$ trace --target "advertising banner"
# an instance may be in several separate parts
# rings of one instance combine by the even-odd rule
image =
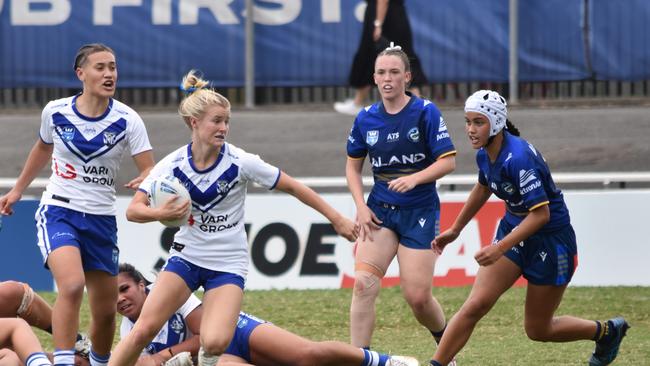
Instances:
[[[280,193],[248,195],[246,205],[245,226],[248,234],[250,261],[246,289],[327,289],[352,287],[354,279],[354,244],[337,235],[326,219],[291,196]],[[564,192],[577,236],[579,265],[571,284],[581,286],[650,286],[650,268],[645,263],[650,256],[650,242],[646,230],[644,208],[650,206],[650,190],[626,190],[622,191],[604,191]],[[0,259],[0,280],[17,280],[29,282],[36,290],[50,290],[54,289],[50,273],[43,269],[41,256],[36,245],[36,236],[33,216],[37,206],[37,201],[22,201],[16,207],[16,214],[3,218],[0,240],[4,255]],[[504,213],[503,203],[492,198],[467,225],[457,240],[448,246],[438,260],[432,278],[434,286],[464,286],[472,284],[479,267],[473,257],[479,248],[491,244],[500,219]],[[167,228],[157,222],[144,224],[128,222],[123,214],[131,198],[121,197],[117,201],[120,255],[120,260],[134,265],[151,281],[165,263],[176,229]],[[442,193],[441,198],[442,205],[441,230],[448,228],[460,211],[468,193]],[[324,199],[348,217],[354,217],[354,205],[348,194],[323,194]],[[382,282],[383,287],[399,285],[399,266],[394,260]],[[202,230],[222,230],[218,221],[205,217],[194,217],[194,225],[200,225]],[[520,279],[516,285],[524,285],[526,281]]]
[[[0,0],[0,88],[45,87],[77,88],[81,85],[73,70],[74,55],[82,44],[97,42],[105,43],[114,49],[117,56],[120,87],[175,87],[190,69],[199,69],[216,87],[239,87],[244,85],[246,0]],[[580,80],[586,78],[644,80],[650,74],[649,38],[644,30],[650,3],[643,0],[627,1],[628,6],[619,6],[617,2],[572,0],[519,0],[519,78],[520,82],[539,81]],[[317,86],[346,85],[352,61],[359,44],[366,2],[362,0],[253,0],[255,81],[257,86]],[[474,81],[507,82],[509,74],[509,10],[507,1],[456,0],[452,1],[409,0],[405,2],[411,25],[416,53],[430,82],[453,82]]]

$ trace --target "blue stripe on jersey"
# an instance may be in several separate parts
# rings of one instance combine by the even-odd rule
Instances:
[[[158,336],[145,348],[146,352],[150,354],[154,354],[172,346],[183,342],[187,339],[188,331],[187,323],[181,314],[175,313],[168,320],[159,334],[163,333],[164,329],[164,343],[163,339],[159,339]]]
[[[204,213],[208,211],[228,196],[228,193],[240,182],[236,180],[239,174],[239,167],[233,164],[221,174],[205,191],[201,191],[193,181],[178,167],[173,168],[173,175],[181,181],[188,190],[191,197],[193,206]]]
[[[121,141],[126,137],[126,120],[121,118],[107,127],[101,132],[88,141],[81,133],[74,124],[72,124],[62,113],[58,112],[52,115],[54,130],[66,147],[81,160],[86,163],[108,152]]]

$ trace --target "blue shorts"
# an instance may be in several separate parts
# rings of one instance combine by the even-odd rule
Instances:
[[[381,226],[385,227],[395,232],[399,239],[399,243],[407,247],[415,249],[430,249],[432,240],[439,234],[440,228],[440,210],[436,207],[412,208],[401,208],[393,205],[381,203],[373,203],[369,202],[368,206],[382,222]]]
[[[205,291],[228,284],[233,284],[244,290],[244,278],[238,275],[232,273],[226,272],[215,271],[198,266],[178,256],[170,256],[162,270],[174,273],[180,276],[185,282],[192,293],[202,286]]]
[[[117,226],[115,216],[107,215],[94,215],[52,205],[40,205],[35,214],[38,242],[44,261],[45,268],[49,268],[47,262],[49,254],[58,248],[64,246],[76,246],[80,252],[82,264],[84,271],[98,270],[103,271],[115,276],[118,272],[119,258],[119,250],[117,246]]]
[[[253,363],[250,356],[250,348],[249,339],[251,334],[256,327],[260,325],[268,322],[250,315],[243,312],[240,312],[237,324],[233,338],[224,353],[239,357],[245,360],[249,363]]]
[[[530,283],[537,285],[547,285],[562,286],[569,283],[575,271],[577,264],[577,249],[575,233],[571,225],[567,225],[556,231],[535,234],[510,249],[505,255],[522,269],[524,278]],[[500,240],[512,231],[513,227],[504,220],[500,221],[495,242]]]

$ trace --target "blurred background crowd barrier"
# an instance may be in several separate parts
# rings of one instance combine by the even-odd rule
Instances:
[[[237,105],[252,95],[251,104],[332,102],[350,94],[346,84],[352,58],[359,42],[365,1],[357,0],[0,0],[0,108],[43,106],[45,101],[72,94],[80,85],[72,70],[73,56],[83,43],[104,42],[116,51],[119,65],[119,99],[135,105],[174,105],[179,98],[178,85],[181,76],[191,68],[197,68]],[[480,87],[493,88],[510,97],[510,52],[514,51],[517,61],[514,78],[519,100],[608,97],[623,98],[647,97],[650,93],[650,3],[646,0],[490,0],[406,0],[417,52],[431,84],[423,92],[433,99],[452,102],[462,101],[469,92]],[[514,21],[516,38],[511,38],[510,26]],[[255,94],[245,95],[246,84]]]

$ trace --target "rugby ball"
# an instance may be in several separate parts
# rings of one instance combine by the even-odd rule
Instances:
[[[183,184],[175,177],[171,176],[162,176],[154,179],[151,184],[149,192],[149,198],[150,206],[156,208],[164,205],[166,201],[175,196],[179,196],[178,201],[180,203],[191,200],[190,194]],[[185,216],[176,220],[164,221],[159,221],[164,225],[168,227],[177,227],[187,224],[191,211],[191,206]]]

